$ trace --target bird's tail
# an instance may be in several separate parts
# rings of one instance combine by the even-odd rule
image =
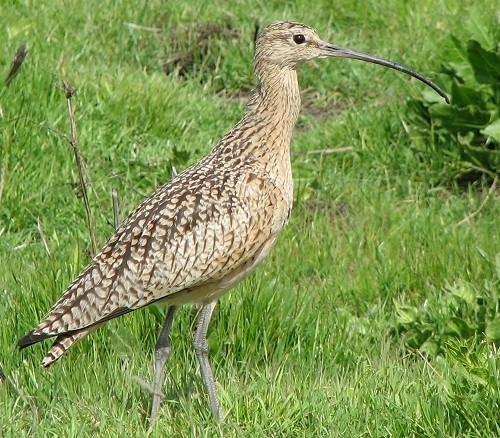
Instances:
[[[56,361],[73,345],[78,341],[87,335],[92,331],[97,328],[101,324],[99,324],[74,332],[71,332],[66,334],[62,334],[57,337],[50,349],[45,356],[42,361],[41,365],[44,367],[48,367]]]

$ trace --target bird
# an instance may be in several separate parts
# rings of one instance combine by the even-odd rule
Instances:
[[[149,422],[154,425],[159,413],[165,365],[171,351],[169,335],[178,306],[190,303],[200,306],[193,342],[213,416],[220,421],[223,417],[208,356],[207,330],[217,301],[221,296],[250,274],[265,258],[274,246],[281,231],[289,220],[293,201],[293,184],[290,151],[293,130],[299,116],[301,101],[296,69],[304,62],[319,58],[349,58],[377,64],[403,72],[416,78],[432,88],[448,102],[447,94],[428,78],[405,66],[323,41],[312,27],[295,21],[280,21],[269,25],[260,31],[255,44],[254,67],[257,84],[244,116],[215,146],[209,154],[159,188],[139,205],[117,229],[103,248],[67,288],[39,324],[17,343],[21,349],[49,338],[56,338],[42,361],[43,368],[52,365],[73,345],[109,320],[155,303],[166,303],[169,307],[155,347],[153,394]]]

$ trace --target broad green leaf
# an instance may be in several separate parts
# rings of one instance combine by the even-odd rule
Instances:
[[[463,43],[451,34],[450,38],[453,48],[447,51],[446,63],[443,67],[443,72],[454,78],[458,77],[467,83],[474,79],[474,71],[470,63],[466,50],[463,45]]]
[[[415,350],[420,348],[423,344],[429,337],[427,334],[417,329],[416,329],[404,334],[404,337],[403,337],[405,345],[409,348]]]
[[[464,300],[468,304],[472,304],[476,302],[476,296],[472,289],[471,285],[467,282],[462,280],[458,280],[452,285],[447,285],[446,289],[448,289],[453,295],[458,297]]]
[[[465,107],[459,107],[454,105],[438,104],[430,106],[429,110],[436,124],[438,124],[452,134],[464,134],[471,130],[477,132],[485,126],[490,121],[490,112],[483,109],[477,106],[470,105]]]
[[[474,70],[476,81],[483,83],[490,84],[497,87],[500,82],[500,53],[496,53],[485,49],[475,40],[469,40],[467,47],[467,55]]]
[[[482,101],[484,101],[484,96],[482,92],[477,87],[473,87],[460,84],[456,81],[453,81],[451,89],[451,98],[452,104],[457,106],[464,107],[471,105],[474,106],[479,106]]]
[[[483,129],[480,132],[486,136],[490,137],[494,140],[498,142],[500,142],[500,119],[499,119],[488,125]]]
[[[500,340],[500,318],[496,318],[487,324],[485,332],[487,337],[492,340],[496,341]]]
[[[496,149],[489,149],[483,145],[479,146],[473,146],[468,144],[464,146],[465,157],[473,164],[479,167],[483,167],[488,168],[491,172],[500,172],[500,150]]]
[[[434,91],[434,90],[426,88],[426,89],[422,91],[422,98],[425,102],[429,104],[436,103],[443,103],[443,98]],[[446,87],[442,88],[446,91]],[[453,97],[452,100],[453,102]]]
[[[398,306],[396,309],[396,320],[398,324],[406,325],[409,324],[414,323],[417,319],[418,314],[415,308],[408,306]]]
[[[451,317],[447,323],[447,327],[450,332],[456,335],[461,338],[467,338],[471,336],[475,333],[475,329],[468,324],[464,319],[457,317]]]
[[[432,357],[434,357],[438,355],[440,351],[440,347],[438,342],[434,339],[429,338],[419,347],[419,350],[423,353],[427,354]]]

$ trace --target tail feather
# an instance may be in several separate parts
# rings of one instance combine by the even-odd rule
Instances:
[[[54,342],[50,349],[45,356],[42,361],[41,365],[44,367],[48,367],[56,361],[72,346],[78,341],[87,335],[96,328],[101,325],[99,324],[74,332],[59,335]]]
[[[35,333],[35,330],[30,331],[26,336],[19,340],[17,345],[19,349],[23,349],[36,343],[43,341],[43,340],[48,338],[54,336],[54,335],[42,333]]]

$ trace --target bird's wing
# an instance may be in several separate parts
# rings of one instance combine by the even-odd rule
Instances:
[[[118,229],[104,248],[68,288],[52,308],[47,316],[26,338],[26,345],[59,334],[80,330],[168,297],[173,294],[220,280],[254,257],[259,250],[281,227],[285,218],[283,212],[275,207],[280,204],[281,191],[269,180],[247,172],[243,178],[230,172],[199,178],[196,173],[185,172],[158,190],[138,207]]]

